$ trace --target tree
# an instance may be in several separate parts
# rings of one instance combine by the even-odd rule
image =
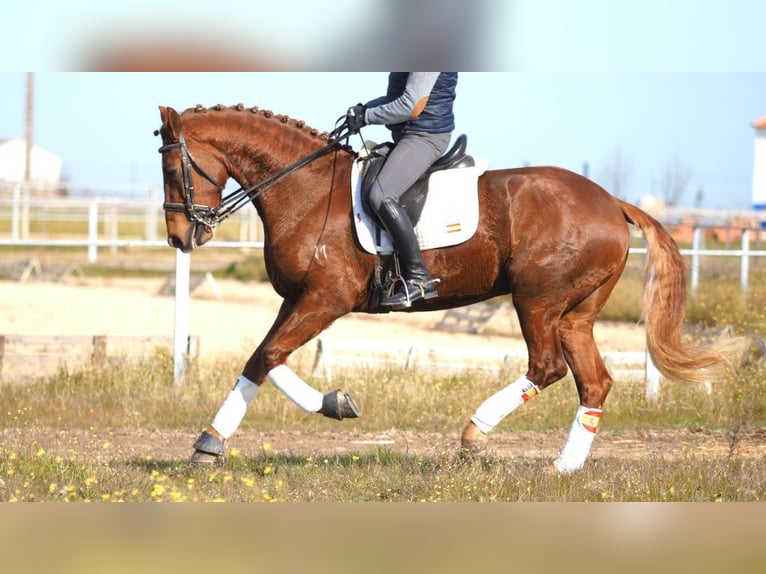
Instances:
[[[704,200],[704,190],[702,186],[700,186],[697,190],[695,197],[695,205],[696,209],[701,207]]]
[[[660,178],[660,191],[662,198],[667,206],[672,207],[677,206],[685,192],[691,177],[691,173],[688,166],[684,165],[677,156],[665,163]]]

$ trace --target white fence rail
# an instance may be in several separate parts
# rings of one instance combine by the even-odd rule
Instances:
[[[93,264],[97,261],[99,249],[106,248],[115,249],[123,247],[161,247],[167,245],[165,241],[164,216],[161,199],[141,200],[130,200],[110,198],[38,198],[21,201],[17,198],[0,195],[0,245],[22,247],[82,247],[87,249],[88,261]],[[231,239],[227,244],[232,243],[248,247],[262,247],[263,227],[254,209],[241,210],[230,217],[225,228],[225,236]]]
[[[402,343],[398,344],[382,344],[378,341],[370,341],[355,339],[338,339],[319,336],[312,374],[332,379],[334,368],[352,366],[366,368],[373,368],[385,366],[396,368],[432,371],[459,371],[463,370],[480,371],[497,374],[508,368],[526,368],[528,354],[526,349],[457,348],[453,346]],[[618,373],[623,377],[642,380],[645,374],[644,366],[646,358],[643,351],[635,352],[607,352],[602,355],[606,364],[612,373]]]

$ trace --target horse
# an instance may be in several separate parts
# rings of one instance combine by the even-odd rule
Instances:
[[[676,243],[658,221],[637,207],[614,196],[584,176],[555,166],[487,170],[478,180],[479,226],[473,237],[459,244],[422,253],[431,275],[440,279],[437,298],[417,301],[403,313],[448,309],[510,294],[528,352],[527,372],[482,402],[461,432],[460,452],[486,453],[490,433],[506,416],[571,371],[580,401],[564,447],[553,463],[558,472],[568,474],[583,468],[613,381],[594,340],[592,327],[626,266],[630,244],[630,223],[643,232],[648,251],[644,309],[647,347],[656,368],[669,379],[706,382],[725,373],[731,349],[718,341],[699,347],[681,337],[687,295],[684,263]],[[357,155],[337,130],[329,135],[288,116],[241,105],[190,108],[180,113],[171,107],[160,106],[162,148],[165,219],[169,246],[188,253],[212,239],[215,227],[241,205],[253,204],[263,223],[265,264],[271,284],[283,300],[272,327],[244,365],[242,373],[212,421],[193,445],[193,462],[221,462],[226,456],[225,441],[236,431],[259,386],[268,380],[303,410],[337,419],[360,416],[359,407],[350,395],[339,390],[322,393],[305,382],[285,364],[292,353],[347,313],[373,313],[381,256],[362,250],[353,231],[350,176]],[[230,178],[242,186],[235,194],[223,195],[224,186]]]

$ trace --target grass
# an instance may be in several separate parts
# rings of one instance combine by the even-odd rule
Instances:
[[[697,290],[688,290],[686,321],[690,324],[708,328],[732,327],[736,332],[753,334],[766,338],[766,264],[753,265],[750,270],[747,294],[743,294],[738,280],[734,279],[739,276],[739,262],[735,260],[725,260],[710,257],[711,261],[704,261]],[[640,260],[636,258],[630,260],[629,264],[599,316],[603,320],[639,322],[643,315],[644,269]]]
[[[22,383],[0,383],[0,427],[6,428],[19,426],[18,413],[30,409],[37,425],[57,428],[117,427],[170,429],[204,427],[229,391],[227,382],[236,380],[245,357],[234,357],[205,364],[193,365],[182,388],[173,387],[172,358],[166,351],[157,351],[156,355],[138,362],[110,360],[105,367],[71,371],[63,370],[50,378]],[[517,373],[505,372],[498,374],[467,372],[439,374],[390,368],[377,370],[361,369],[334,374],[332,386],[350,392],[360,404],[365,415],[355,424],[361,432],[381,432],[391,428],[428,432],[451,432],[471,415],[480,400],[506,385]],[[664,382],[659,400],[650,404],[645,402],[643,385],[637,382],[617,381],[608,398],[606,417],[611,428],[684,427],[728,428],[738,424],[760,426],[766,423],[766,380],[762,367],[754,365],[740,371],[729,380],[714,384],[711,395],[700,385]],[[548,430],[568,427],[577,398],[572,378],[568,376],[536,398],[530,407],[516,411],[512,418],[513,430]],[[245,418],[242,427],[270,431],[284,429],[317,432],[325,428],[324,418],[307,417],[272,386],[266,384],[257,395],[257,417]],[[297,372],[316,388],[329,390],[328,383],[296,367]]]
[[[172,457],[117,456],[106,429],[199,429],[207,424],[227,391],[221,380],[235,380],[240,360],[194,366],[184,389],[172,387],[172,357],[159,353],[140,363],[113,362],[105,368],[61,373],[42,381],[0,385],[0,426],[7,430],[0,451],[0,501],[247,501],[406,501],[410,502],[527,501],[747,501],[766,500],[766,472],[761,461],[729,455],[704,459],[691,453],[674,460],[655,453],[636,460],[603,457],[589,462],[578,475],[561,477],[551,473],[548,458],[521,456],[464,460],[455,449],[426,456],[383,450],[336,455],[328,452],[305,456],[283,455],[264,443],[262,452],[243,454],[234,449],[225,467],[200,467]],[[353,423],[358,430],[370,432],[394,429],[457,433],[480,399],[507,382],[509,376],[455,374],[440,376],[414,371],[388,370],[337,373],[332,384],[352,393],[363,408],[364,416]],[[766,428],[766,375],[763,368],[752,367],[734,380],[715,385],[710,396],[697,385],[665,384],[658,404],[646,404],[641,384],[618,383],[609,396],[603,424],[615,433],[639,429],[705,428],[729,430],[735,442],[738,430]],[[496,433],[568,428],[576,402],[574,386],[569,378],[552,387],[503,422]],[[268,385],[261,390],[242,427],[265,431],[300,430],[308,433],[327,430],[327,419],[303,413]],[[50,429],[66,438],[68,429],[91,429],[65,446],[24,439],[38,429]],[[313,384],[322,389],[327,383],[314,379]]]
[[[187,462],[136,458],[118,464],[49,455],[44,448],[35,445],[10,451],[4,447],[0,456],[0,494],[5,501],[94,502],[179,502],[202,501],[251,502],[509,502],[539,501],[582,502],[683,501],[687,502],[754,501],[766,500],[766,475],[761,461],[754,459],[702,459],[693,456],[669,461],[658,455],[648,455],[639,461],[603,458],[589,464],[576,475],[560,476],[550,472],[550,461],[532,458],[465,460],[453,452],[429,456],[416,456],[383,450],[373,453],[299,457],[267,452],[245,457],[234,450],[226,467],[197,466]]]
[[[745,459],[702,460],[693,456],[669,461],[655,454],[636,461],[601,458],[573,476],[558,476],[549,471],[550,461],[532,458],[466,460],[451,452],[428,456],[416,456],[381,450],[373,453],[299,457],[272,452],[265,444],[262,453],[246,457],[234,450],[226,467],[196,466],[186,462],[137,458],[118,463],[50,455],[43,446],[33,444],[0,451],[0,493],[5,501],[177,502],[194,501],[268,502],[284,501],[400,502],[583,501],[753,501],[766,499],[766,477],[761,460]]]

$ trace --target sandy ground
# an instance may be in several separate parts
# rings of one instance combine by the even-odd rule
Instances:
[[[174,327],[174,301],[172,295],[161,294],[165,279],[86,279],[70,278],[60,283],[0,281],[0,333],[8,335],[60,335],[172,336]],[[232,280],[219,280],[212,283],[204,282],[193,292],[189,321],[190,334],[200,337],[200,358],[213,358],[223,353],[249,354],[266,334],[276,316],[281,300],[268,284],[243,283]],[[459,333],[437,329],[437,324],[444,316],[444,311],[421,313],[394,313],[383,315],[352,314],[337,320],[321,337],[329,341],[369,341],[369,345],[425,344],[442,347],[508,350],[522,350],[526,348],[519,332],[515,314],[511,308],[502,308],[494,315],[481,335]],[[642,326],[598,322],[594,335],[602,351],[644,351],[644,331]]]
[[[251,429],[240,429],[227,443],[227,447],[244,457],[258,456],[267,448],[269,453],[295,456],[331,456],[390,450],[416,456],[433,456],[458,452],[459,434],[392,429],[379,433],[363,433],[342,421],[336,431],[309,433],[287,429],[273,432],[263,432]],[[11,450],[22,444],[41,445],[50,455],[120,463],[151,458],[161,461],[185,461],[192,452],[191,446],[199,433],[178,429],[54,429],[34,426],[29,428],[14,428],[0,429],[0,440]],[[700,429],[650,429],[615,433],[606,428],[601,430],[591,452],[590,459],[614,458],[638,460],[654,457],[670,460],[689,458],[713,460],[730,457],[746,459],[766,457],[766,429],[732,431]],[[557,456],[566,439],[566,428],[555,431],[521,431],[492,433],[486,454],[491,457],[540,459],[551,461]]]

